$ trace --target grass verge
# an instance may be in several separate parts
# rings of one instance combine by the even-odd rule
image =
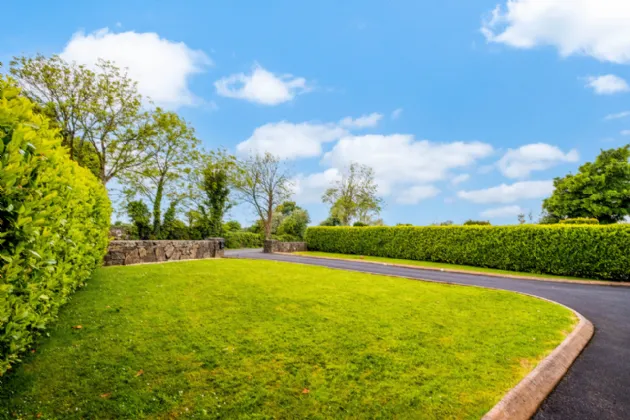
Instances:
[[[447,270],[469,271],[475,273],[484,273],[510,276],[514,276],[554,280],[561,280],[565,279],[597,282],[601,280],[586,279],[582,278],[525,272],[520,272],[496,269],[463,265],[422,261],[369,256],[363,256],[347,254],[332,253],[312,251],[296,252],[292,254],[296,255],[318,257],[338,258],[343,259],[369,261],[393,264],[408,265],[429,268],[441,268]]]
[[[430,283],[277,262],[226,259],[99,269],[85,288],[77,292],[61,312],[59,320],[18,367],[0,380],[1,416],[27,418],[171,418],[176,417],[257,418],[479,418],[561,341],[577,321],[568,309],[542,300],[508,292]]]

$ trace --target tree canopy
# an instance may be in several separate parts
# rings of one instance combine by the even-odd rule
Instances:
[[[368,166],[356,163],[352,163],[343,173],[341,179],[335,181],[331,187],[327,189],[322,197],[322,201],[331,205],[330,212],[330,216],[339,220],[342,225],[346,226],[351,225],[355,220],[367,224],[372,224],[374,218],[379,215],[382,208],[383,200],[377,196],[378,185],[376,184],[373,169]]]
[[[58,56],[46,57],[39,55],[32,57],[16,57],[11,63],[10,73],[19,81],[25,95],[35,102],[46,114],[54,120],[60,129],[64,143],[69,149],[71,159],[76,160],[83,166],[95,165],[94,171],[104,185],[127,170],[140,166],[147,158],[148,143],[152,126],[148,113],[142,109],[142,97],[138,92],[136,82],[129,78],[126,72],[121,70],[113,62],[102,60],[98,61],[94,70],[82,65],[66,62]]]
[[[552,195],[543,201],[543,208],[548,219],[580,218],[594,218],[603,223],[615,223],[620,221],[630,214],[630,144],[617,149],[603,150],[594,162],[588,162],[580,167],[577,174],[554,179],[554,185],[555,189]]]

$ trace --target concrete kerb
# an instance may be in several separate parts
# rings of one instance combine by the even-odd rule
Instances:
[[[522,292],[508,290],[492,287],[465,284],[449,281],[442,281],[422,279],[397,275],[385,274],[374,272],[360,271],[367,274],[444,284],[468,287],[475,287],[492,290],[500,290],[532,297],[562,306],[573,312],[578,319],[578,323],[571,333],[523,379],[502,398],[489,412],[485,414],[482,420],[525,420],[531,418],[545,399],[549,395],[564,376],[575,360],[587,345],[594,334],[594,327],[592,323],[578,312],[567,306],[546,298]],[[295,261],[275,261],[305,265],[311,264]],[[355,270],[332,267],[325,267],[331,269],[359,272]],[[346,261],[350,260],[323,257],[329,259]]]
[[[630,287],[630,282],[619,282],[599,280],[578,280],[558,278],[559,279],[516,275],[492,273],[444,268],[428,267],[413,265],[389,263],[357,259],[348,259],[332,257],[316,256],[276,252],[276,254],[290,256],[305,258],[312,258],[339,261],[345,261],[372,264],[395,267],[415,269],[420,270],[437,271],[449,273],[465,274],[477,276],[493,277],[523,280],[530,280],[548,282],[579,284],[602,286],[621,287]]]

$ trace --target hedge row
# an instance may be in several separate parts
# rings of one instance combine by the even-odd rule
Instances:
[[[248,232],[236,232],[226,232],[224,236],[226,241],[225,246],[229,249],[252,248],[263,248],[263,237],[261,234]]]
[[[264,236],[257,233],[233,231],[225,233],[226,248],[230,249],[253,248],[263,248]],[[285,242],[290,242],[301,241],[301,239],[295,236],[286,234],[282,235],[273,235],[272,239]]]
[[[630,225],[523,225],[519,226],[374,227],[353,228],[349,227],[312,227],[307,229],[306,240],[309,250],[338,253],[438,262],[492,268],[505,270],[624,281],[630,280]]]
[[[102,261],[107,245],[111,209],[105,188],[89,171],[70,161],[55,130],[49,127],[47,119],[34,111],[32,103],[22,96],[13,82],[0,76],[0,376],[31,346],[36,337],[56,316],[58,309]]]

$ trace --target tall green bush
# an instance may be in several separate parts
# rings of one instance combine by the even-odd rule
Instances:
[[[74,290],[84,282],[101,262],[107,247],[111,207],[104,187],[89,170],[70,160],[67,151],[61,145],[61,139],[45,117],[35,111],[32,103],[21,95],[19,90],[11,80],[0,76],[0,375],[19,359],[21,353],[28,349],[37,335],[55,318],[59,307],[67,301]]]
[[[516,271],[613,280],[630,280],[630,225],[557,225],[483,226],[376,227],[308,227],[306,234],[308,250],[448,263]]]

